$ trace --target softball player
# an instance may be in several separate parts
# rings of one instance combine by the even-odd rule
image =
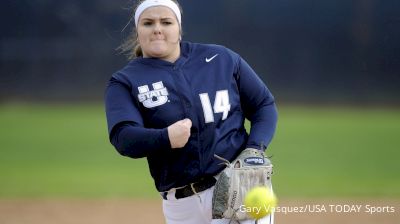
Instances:
[[[214,156],[216,154],[231,161],[245,148],[259,148],[262,141],[266,147],[271,140],[275,130],[277,115],[273,96],[249,65],[236,53],[222,46],[192,43],[181,40],[181,8],[175,0],[147,0],[139,2],[134,14],[136,33],[122,46],[130,51],[132,60],[123,68],[112,75],[107,87],[105,97],[106,111],[110,141],[121,155],[136,158],[146,157],[156,187],[163,199],[163,211],[167,224],[229,223],[229,219],[212,220],[211,216],[213,187],[219,174],[224,168]],[[243,125],[245,117],[251,122],[251,129],[248,135]],[[273,216],[268,216],[257,223],[273,223]],[[241,223],[254,223],[253,219]]]

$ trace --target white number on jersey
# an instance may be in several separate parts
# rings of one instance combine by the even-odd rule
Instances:
[[[209,123],[214,122],[214,113],[222,113],[222,120],[226,119],[231,108],[231,106],[229,102],[229,94],[227,90],[221,90],[216,92],[216,94],[213,108],[212,110],[211,104],[208,93],[203,93],[199,94],[203,110],[205,121],[205,123]]]

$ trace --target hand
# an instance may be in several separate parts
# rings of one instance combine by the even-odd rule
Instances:
[[[185,146],[190,136],[190,131],[192,124],[191,120],[186,118],[182,120],[178,121],[171,125],[167,127],[169,140],[170,140],[171,148],[181,148]]]

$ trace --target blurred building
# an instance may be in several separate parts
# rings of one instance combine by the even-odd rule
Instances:
[[[375,0],[343,0],[327,1],[305,0],[255,0],[251,1],[237,0],[180,0],[184,10],[184,39],[197,42],[222,44],[234,50],[243,56],[269,86],[279,102],[298,103],[347,103],[399,105],[400,87],[400,1],[392,0],[383,1]],[[0,41],[0,101],[87,101],[92,100],[101,101],[106,83],[112,73],[120,68],[126,63],[126,59],[115,50],[132,28],[132,24],[122,31],[129,19],[133,2],[125,0],[52,1],[48,0],[23,0],[15,1],[7,0],[0,3],[1,26]]]

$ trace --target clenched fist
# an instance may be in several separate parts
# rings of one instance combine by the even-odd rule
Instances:
[[[181,148],[185,146],[190,136],[190,131],[192,124],[191,120],[186,118],[182,120],[178,121],[171,125],[167,127],[168,133],[168,135],[170,142],[172,148]]]

